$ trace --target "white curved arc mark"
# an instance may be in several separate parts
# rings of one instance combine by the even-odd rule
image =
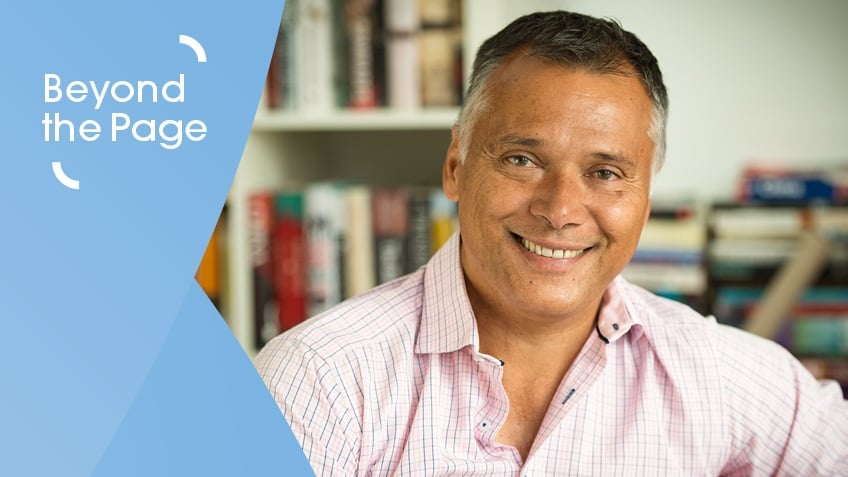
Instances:
[[[60,183],[69,188],[75,190],[79,190],[79,181],[73,179],[66,175],[62,168],[61,162],[52,162],[52,167],[54,175],[58,179]]]
[[[187,46],[191,48],[196,55],[198,63],[204,63],[207,61],[205,49],[203,47],[196,39],[190,36],[181,34],[179,36],[179,43]]]

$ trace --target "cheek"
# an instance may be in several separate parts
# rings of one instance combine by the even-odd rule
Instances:
[[[466,184],[460,199],[460,208],[464,202],[467,210],[475,215],[498,216],[502,215],[508,207],[508,204],[514,202],[515,195],[513,190],[506,184],[493,178],[489,175],[483,174],[479,174],[474,180]],[[513,197],[513,200],[506,200],[507,197]]]
[[[643,200],[633,200],[631,201],[622,201],[616,204],[608,204],[597,211],[597,216],[602,228],[617,241],[622,242],[636,242],[639,240],[645,217],[648,209],[647,201]]]

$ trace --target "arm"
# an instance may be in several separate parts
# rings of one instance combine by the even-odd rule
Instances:
[[[784,475],[848,475],[848,401],[844,400],[842,390],[838,384],[832,381],[818,382],[799,362],[792,360],[795,389],[793,421],[777,472]]]
[[[818,382],[792,355],[775,343],[760,339],[737,330],[727,332],[725,349],[735,351],[724,354],[723,375],[725,383],[725,404],[728,410],[729,425],[733,448],[731,458],[722,475],[848,475],[848,401],[844,400],[840,387],[833,382]]]
[[[359,455],[359,438],[361,430],[353,412],[357,408],[350,401],[350,394],[344,388],[335,367],[297,339],[283,335],[270,342],[256,357],[255,365],[285,417],[300,444],[316,475],[356,475]]]

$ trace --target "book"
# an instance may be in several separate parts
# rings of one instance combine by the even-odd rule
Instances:
[[[291,8],[294,48],[290,68],[294,75],[294,104],[296,110],[312,113],[329,112],[335,108],[337,85],[334,33],[334,11],[331,0],[289,0],[285,8]]]
[[[825,315],[821,314],[796,317],[790,323],[790,333],[785,345],[790,351],[799,356],[817,356],[848,357],[848,307],[840,314]]]
[[[280,73],[280,68],[277,63],[281,60],[277,51],[276,45],[270,58],[268,71],[266,75],[266,80],[260,98],[259,109],[265,110],[278,108],[281,104],[279,82],[276,76]],[[277,44],[281,43],[278,40]]]
[[[630,261],[622,271],[622,275],[631,282],[650,290],[655,293],[687,304],[701,311],[705,310],[707,286],[707,270],[704,264],[706,239],[706,223],[703,209],[693,199],[653,199],[650,216],[642,230],[639,242]]]
[[[447,28],[430,28],[421,30],[418,36],[419,38],[421,65],[421,104],[425,107],[445,107],[458,105],[460,94],[456,87],[455,74],[457,58],[457,50],[454,30]]]
[[[226,214],[225,209],[220,216],[214,228],[197,269],[195,276],[196,281],[219,311],[223,312],[222,301],[225,288],[223,279],[227,276],[224,264],[226,243],[225,233],[226,225]]]
[[[347,58],[339,64],[346,67],[347,101],[347,106],[353,109],[374,109],[381,104],[378,80],[379,73],[377,69],[378,65],[376,57],[380,26],[377,12],[378,2],[374,0],[343,0],[344,18],[344,29],[346,37],[345,53]]]
[[[295,21],[297,17],[297,4],[299,0],[289,0],[285,5],[281,16],[280,25],[272,53],[264,91],[264,104],[267,108],[290,110],[296,108],[296,76],[293,66],[297,58],[296,29]]]
[[[756,202],[786,204],[848,204],[848,161],[840,161],[826,164],[813,162],[800,163],[776,162],[755,162],[748,165],[743,171],[738,189],[738,200],[745,202]]]
[[[420,25],[418,0],[385,0],[385,25],[387,106],[399,109],[415,109],[421,106],[421,85],[420,60],[418,34]]]
[[[431,256],[431,232],[430,205],[433,189],[426,187],[409,188],[408,201],[409,206],[408,217],[408,234],[406,247],[407,251],[407,261],[405,269],[405,273],[411,273],[427,263]]]
[[[811,234],[828,240],[832,246],[827,261],[822,265],[819,276],[831,280],[848,279],[848,206],[818,206],[756,205],[715,204],[709,222],[711,239],[707,249],[710,274],[717,279],[768,279],[775,275],[779,266],[798,252],[801,237]]]
[[[666,296],[687,297],[686,301],[699,298],[707,291],[707,275],[704,267],[699,264],[686,264],[639,262],[630,262],[622,271],[622,275],[629,281],[654,292]]]
[[[455,203],[449,200],[441,189],[437,189],[431,192],[430,199],[431,249],[430,254],[435,254],[438,250],[458,229],[457,207]]]
[[[373,230],[371,200],[371,189],[365,185],[352,185],[347,188],[345,195],[347,215],[347,231],[345,244],[346,248],[344,253],[345,267],[344,280],[346,297],[356,296],[372,288],[376,285]]]
[[[274,202],[273,193],[266,191],[252,193],[248,198],[249,226],[249,235],[253,288],[253,319],[254,331],[253,336],[254,346],[258,349],[279,333],[277,308],[274,285],[274,269],[272,259],[272,249],[271,240],[274,217]]]
[[[307,264],[307,316],[314,316],[328,309],[341,301],[344,295],[343,285],[344,265],[342,254],[345,247],[344,203],[342,199],[342,185],[332,182],[318,182],[309,184],[304,189],[304,215]]]
[[[794,207],[762,207],[747,205],[736,205],[716,204],[711,212],[709,220],[709,227],[713,234],[718,237],[761,238],[765,237],[784,238],[797,238],[801,231],[808,227],[810,219],[807,209]]]
[[[427,0],[419,3],[421,28],[418,37],[420,51],[421,99],[422,105],[426,107],[451,106],[459,104],[462,90],[462,57],[461,10],[458,2],[450,0]]]
[[[675,218],[657,217],[652,213],[642,230],[633,261],[662,262],[701,263],[703,256],[703,252],[707,242],[706,238],[707,232],[705,221],[701,217],[692,215]]]
[[[278,313],[278,331],[285,331],[305,320],[307,312],[306,305],[306,261],[305,234],[303,218],[303,196],[299,190],[291,190],[278,193],[275,197],[275,219],[273,235],[274,284]]]
[[[387,282],[403,275],[406,271],[406,241],[409,223],[408,214],[408,192],[402,187],[376,187],[372,189],[371,196],[376,278],[378,284]]]

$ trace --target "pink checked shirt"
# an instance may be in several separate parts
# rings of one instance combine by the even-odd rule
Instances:
[[[478,332],[466,292],[459,260],[459,238],[455,235],[423,269],[348,301],[274,339],[258,354],[255,364],[318,475],[609,476],[823,475],[848,476],[848,405],[836,383],[820,384],[789,354],[776,344],[706,319],[680,304],[661,299],[618,278],[607,289],[597,327],[559,386],[526,462],[513,447],[499,444],[494,438],[507,417],[509,404],[501,382],[503,362],[478,352]]]

